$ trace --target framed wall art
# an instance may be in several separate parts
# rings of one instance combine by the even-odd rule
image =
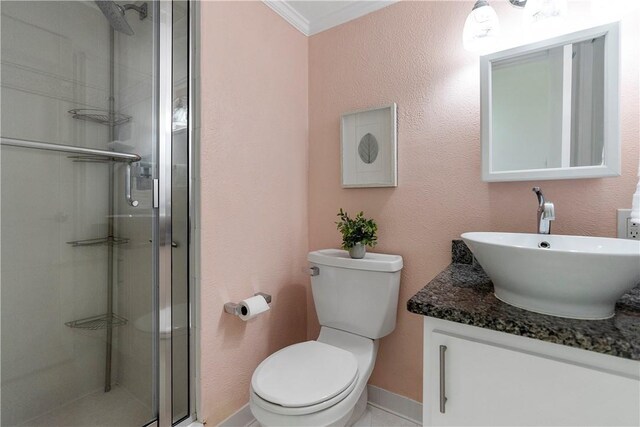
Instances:
[[[347,188],[376,187],[397,187],[397,105],[393,104],[378,108],[363,110],[343,114],[341,120],[341,152],[342,174],[342,187]]]

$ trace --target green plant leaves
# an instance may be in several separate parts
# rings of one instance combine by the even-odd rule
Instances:
[[[341,207],[337,215],[341,220],[336,222],[337,230],[340,231],[343,237],[342,248],[347,250],[353,247],[358,243],[371,247],[374,247],[377,243],[377,225],[374,220],[365,218],[362,211],[357,214],[355,218],[350,218],[347,212],[345,212]]]

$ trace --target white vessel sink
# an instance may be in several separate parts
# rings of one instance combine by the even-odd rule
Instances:
[[[469,232],[461,236],[493,283],[496,297],[507,303],[530,311],[557,316],[580,319],[605,319],[613,316],[616,301],[640,282],[640,241],[606,238],[553,235],[487,232]]]

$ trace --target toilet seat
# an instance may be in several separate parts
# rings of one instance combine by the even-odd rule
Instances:
[[[281,413],[308,413],[320,410],[337,403],[350,393],[357,381],[358,375],[358,361],[352,353],[343,349],[317,341],[309,341],[287,347],[275,353],[263,361],[254,372],[251,383],[252,389],[264,406]]]
[[[356,387],[358,380],[356,379],[349,387],[334,397],[314,405],[301,407],[286,407],[269,402],[263,399],[251,388],[250,401],[254,404],[271,413],[288,416],[302,416],[316,413],[336,405],[340,403],[350,395]]]

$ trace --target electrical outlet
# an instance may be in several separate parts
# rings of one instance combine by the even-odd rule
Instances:
[[[638,222],[632,221],[631,218],[627,218],[627,231],[626,238],[629,239],[639,239],[640,241],[640,223]]]
[[[640,223],[631,221],[630,214],[631,216],[631,209],[617,209],[617,234],[618,238],[633,239],[640,240]]]

